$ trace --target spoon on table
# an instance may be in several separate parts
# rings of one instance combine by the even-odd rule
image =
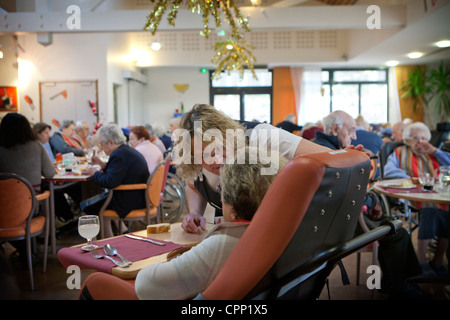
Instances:
[[[107,255],[111,255],[113,256],[118,255],[121,259],[124,264],[127,264],[127,266],[132,264],[132,262],[131,262],[119,254],[116,248],[109,244],[107,244],[104,246],[104,250]]]

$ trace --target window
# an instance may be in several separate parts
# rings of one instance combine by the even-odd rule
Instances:
[[[267,69],[254,69],[257,79],[254,78],[251,70],[245,69],[242,80],[238,72],[231,72],[229,76],[226,72],[222,73],[220,79],[212,79],[210,86],[210,104],[215,106],[219,110],[223,111],[227,115],[236,120],[254,121],[271,123],[272,117],[272,71]]]
[[[330,112],[337,110],[343,110],[355,118],[360,114],[370,123],[384,123],[388,121],[388,73],[387,69],[362,69],[360,70],[322,69],[322,75],[323,103],[329,103]]]

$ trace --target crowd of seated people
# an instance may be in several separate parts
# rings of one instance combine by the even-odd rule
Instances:
[[[248,198],[256,202],[253,209],[244,214],[235,198],[230,198],[230,194],[241,197],[249,196],[252,192],[244,181],[245,174],[250,174],[250,165],[234,166],[224,165],[228,152],[218,153],[201,141],[203,162],[177,163],[176,173],[186,181],[186,191],[189,211],[182,220],[182,228],[187,232],[197,232],[199,228],[206,231],[204,213],[208,203],[214,208],[216,221],[224,221],[203,242],[170,263],[172,270],[160,264],[145,268],[139,273],[135,283],[137,296],[144,299],[189,298],[202,291],[214,277],[244,231],[247,223],[229,222],[236,220],[250,220],[267,188],[261,191],[261,197],[255,195]],[[362,116],[354,118],[342,111],[335,111],[313,125],[298,126],[299,134],[293,134],[281,126],[277,128],[265,123],[237,122],[209,105],[199,103],[181,117],[171,121],[174,133],[177,128],[186,130],[194,137],[194,121],[202,121],[203,134],[211,129],[218,129],[224,136],[227,130],[252,130],[253,134],[250,139],[266,139],[262,144],[269,148],[271,143],[270,137],[257,134],[264,130],[278,130],[281,164],[299,155],[341,149],[354,148],[375,156],[384,142],[401,139],[406,145],[397,148],[388,160],[385,173],[386,177],[414,177],[418,175],[417,168],[410,168],[408,163],[404,163],[402,154],[410,154],[424,162],[419,166],[434,174],[438,174],[439,166],[450,165],[450,154],[429,144],[430,137],[429,130],[424,124],[399,122],[392,127],[390,137],[382,138],[381,134],[372,131]],[[92,175],[95,184],[107,190],[122,184],[145,183],[157,164],[164,160],[164,153],[168,147],[176,148],[182,141],[174,134],[170,137],[157,126],[146,125],[127,128],[128,139],[116,123],[106,123],[99,127],[93,140],[87,123],[64,120],[60,129],[50,137],[51,126],[41,123],[35,125],[32,142],[16,142],[16,144],[39,146],[33,157],[40,156],[42,169],[33,168],[33,174],[48,177],[55,174],[54,158],[58,154],[72,153],[76,156],[85,156],[95,143],[109,158],[106,163],[97,155],[90,160],[93,166],[86,168],[86,174]],[[385,291],[393,293],[422,295],[416,288],[404,287],[404,280],[422,274],[440,275],[448,272],[442,261],[448,245],[448,208],[433,208],[416,203],[421,215],[417,253],[407,232],[403,228],[395,235],[380,242],[379,260],[382,271]],[[141,191],[131,191],[125,194],[115,193],[108,208],[115,210],[122,219],[132,210],[145,207],[145,197]],[[382,220],[382,214],[379,200],[368,195],[365,203],[369,209],[367,219]],[[8,153],[15,148],[5,146],[0,138],[0,167],[1,171],[22,172],[18,169],[7,166]],[[175,285],[171,289],[159,290],[161,285],[168,286],[166,281],[160,282],[161,277],[173,279],[174,283],[181,281],[195,281],[190,290],[181,289]],[[83,214],[98,214],[105,200],[104,194],[83,208]],[[439,237],[438,248],[432,261],[428,262],[425,253],[429,242],[435,236]],[[226,251],[216,260],[212,259],[203,265],[198,261],[207,261],[201,257],[219,245]],[[188,279],[177,279],[181,273],[177,272],[178,268],[204,270],[199,278],[188,275]],[[248,176],[251,180],[268,186],[276,172],[268,176]],[[111,221],[106,221],[105,228],[107,237],[113,236]],[[116,225],[121,234],[126,231],[126,225]],[[40,185],[41,181],[31,176],[29,180]],[[1,125],[7,125],[9,118],[4,117]],[[229,231],[233,234],[233,241],[229,242]],[[209,156],[203,158],[209,149]],[[233,174],[241,179],[233,179]]]

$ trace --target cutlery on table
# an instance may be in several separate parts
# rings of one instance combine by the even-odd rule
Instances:
[[[123,263],[127,265],[131,265],[133,263],[131,262],[118,253],[117,249],[111,245],[110,244],[106,244],[104,247],[104,252],[108,255],[114,256],[117,255],[121,259]]]
[[[97,259],[107,258],[113,262],[115,264],[120,267],[128,267],[129,265],[130,264],[125,264],[117,262],[117,261],[112,258],[108,256],[104,256],[100,254],[96,249],[90,251],[92,257],[96,258]]]
[[[133,235],[125,234],[125,238],[126,237],[133,239],[144,241],[146,241],[157,245],[164,246],[167,244],[160,242],[159,242],[146,238],[144,238],[136,236]]]

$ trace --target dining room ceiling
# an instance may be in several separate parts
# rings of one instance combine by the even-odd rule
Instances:
[[[255,53],[259,58],[260,63],[270,65],[298,64],[343,65],[382,65],[389,60],[395,60],[402,64],[413,64],[433,62],[450,57],[449,49],[440,49],[433,45],[438,40],[450,40],[450,0],[252,0],[235,0],[241,11],[248,20],[252,30],[246,38],[255,46]],[[0,0],[0,34],[47,33],[128,32],[137,46],[147,45],[155,37],[148,32],[144,33],[142,29],[147,16],[152,9],[153,3],[148,0],[5,0]],[[169,39],[164,49],[181,55],[189,44],[184,38],[194,38],[202,28],[202,17],[193,13],[182,5],[177,16],[175,26],[171,26],[163,17],[158,30],[159,39]],[[77,30],[67,30],[66,23],[68,16],[67,10],[70,5],[77,5],[81,10],[81,28]],[[378,6],[380,21],[379,28],[370,29],[369,24],[376,11],[369,11],[369,6]],[[405,55],[412,51],[420,51],[425,55],[417,60],[411,60]],[[212,50],[205,45],[196,49],[190,45],[189,50]],[[213,36],[207,43],[211,45],[217,39]],[[214,23],[211,17],[210,25]]]

